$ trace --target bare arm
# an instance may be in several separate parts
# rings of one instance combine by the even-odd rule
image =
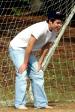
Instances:
[[[39,62],[41,65],[49,49],[50,45],[50,43],[48,43],[44,45],[41,50],[41,56],[39,60]]]
[[[30,55],[32,51],[34,45],[36,41],[36,39],[32,34],[29,40],[28,45],[26,49],[25,54],[24,63],[27,64],[28,64]]]
[[[52,45],[53,44],[49,42],[43,46],[40,52],[41,52],[41,56],[38,63],[38,71],[42,68],[42,64],[45,57],[49,50],[49,49]]]
[[[24,63],[23,63],[19,69],[19,73],[21,73],[25,71],[26,68],[27,70],[27,67],[29,60],[30,55],[32,51],[32,49],[36,41],[36,39],[32,34],[29,40],[28,45],[25,51]]]

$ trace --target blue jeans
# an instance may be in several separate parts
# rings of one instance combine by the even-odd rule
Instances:
[[[26,105],[26,92],[27,82],[27,78],[28,76],[31,80],[32,91],[34,99],[34,106],[37,107],[44,107],[48,105],[47,99],[44,89],[44,74],[42,70],[39,70],[38,72],[38,62],[35,56],[32,54],[31,55],[29,60],[28,69],[23,72],[22,74],[18,73],[19,66],[20,67],[23,63],[24,61],[25,49],[21,50],[14,50],[13,48],[9,48],[9,53],[12,60],[15,66],[16,72],[15,88],[15,107],[18,107],[20,105]]]

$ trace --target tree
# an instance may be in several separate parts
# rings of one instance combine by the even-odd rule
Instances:
[[[40,0],[31,0],[31,10],[32,12],[36,11],[40,11],[39,10],[42,4],[42,1]]]

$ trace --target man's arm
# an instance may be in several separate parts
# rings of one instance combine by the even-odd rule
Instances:
[[[41,68],[42,64],[43,61],[47,53],[48,52],[51,45],[50,46],[50,42],[49,42],[43,46],[41,50],[41,56],[38,63],[39,65],[39,70]]]
[[[29,60],[30,55],[32,51],[34,45],[37,39],[36,39],[32,34],[30,38],[27,46],[25,52],[24,62],[19,69],[19,73],[21,73],[25,71],[26,68],[27,70],[27,67]]]

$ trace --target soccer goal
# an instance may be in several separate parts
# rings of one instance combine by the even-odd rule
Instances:
[[[15,0],[3,0],[1,1],[0,2],[0,105],[8,106],[14,104],[14,97],[15,89],[14,91],[15,79],[15,70],[13,65],[9,57],[8,52],[8,48],[10,40],[19,32],[23,29],[32,24],[41,21],[46,20],[46,17],[48,10],[53,10],[60,11],[63,13],[64,17],[65,20],[61,29],[53,45],[50,49],[43,63],[43,69],[45,72],[45,89],[47,94],[48,100],[49,101],[55,101],[53,102],[60,101],[75,101],[75,25],[74,19],[72,19],[75,13],[75,1],[73,0]],[[32,99],[28,98],[28,102],[31,102]],[[30,97],[32,97],[32,94],[30,89]]]

